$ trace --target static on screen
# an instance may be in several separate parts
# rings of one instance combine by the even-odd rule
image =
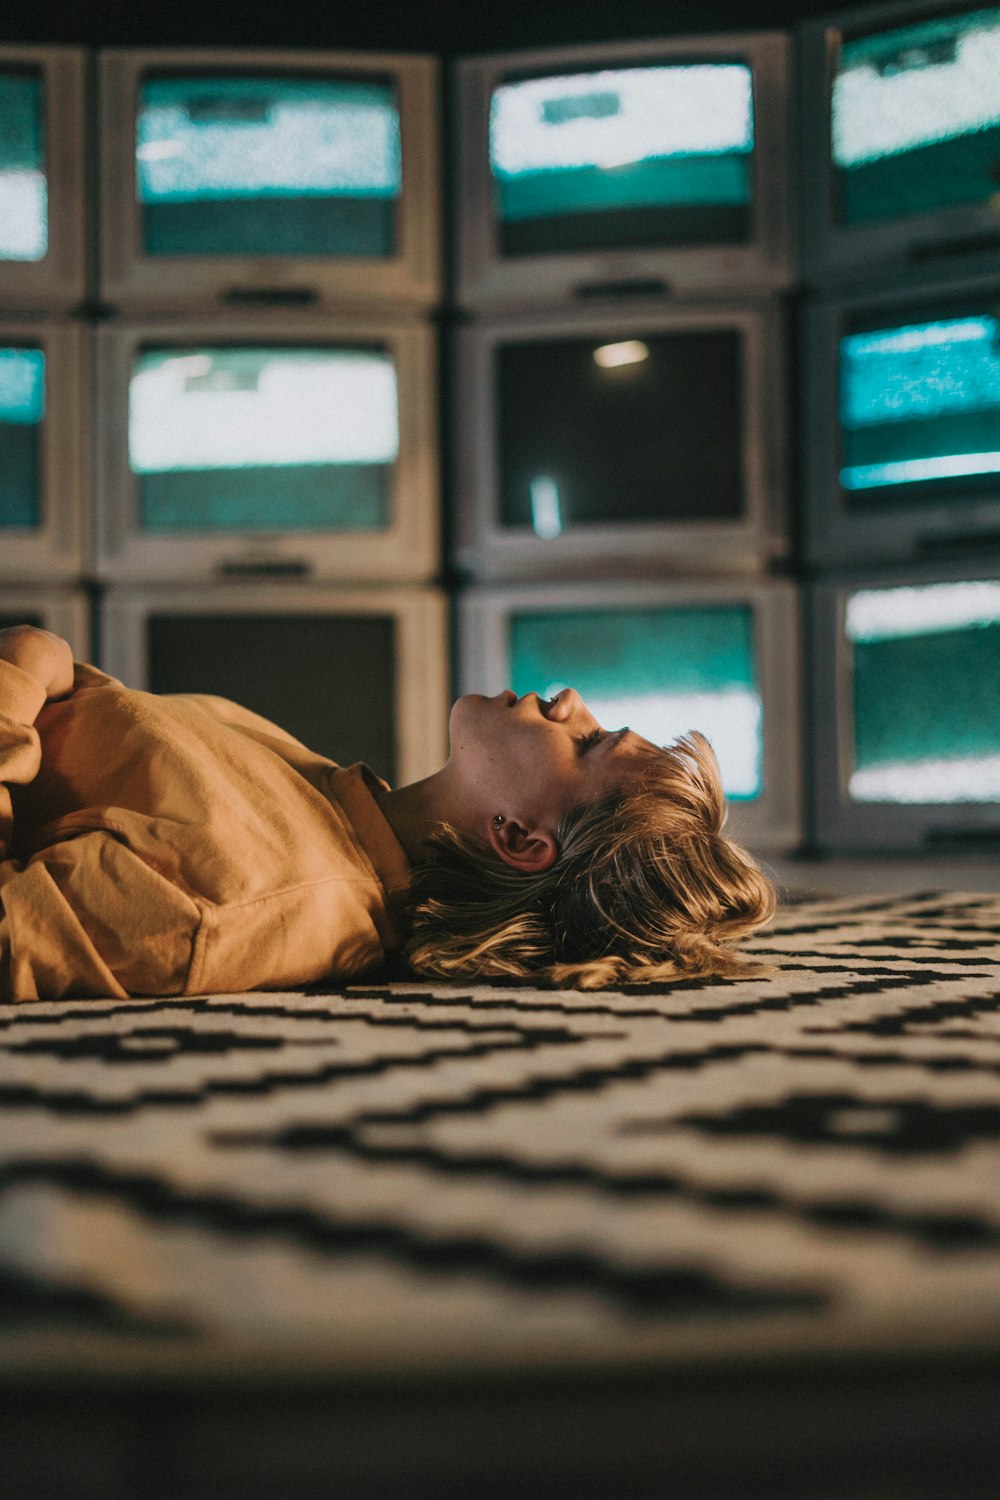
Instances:
[[[387,82],[314,77],[200,75],[192,77],[148,77],[141,87],[136,140],[137,193],[142,212],[146,252],[153,255],[283,255],[384,257],[395,253],[396,207],[402,183],[399,109],[394,85]]]
[[[644,245],[743,242],[748,238],[754,140],[752,78],[746,64],[707,62],[623,68],[513,81],[498,87],[491,100],[490,159],[495,182],[502,248],[506,254],[535,254]]]
[[[1000,9],[991,6],[844,41],[832,93],[832,151],[839,182],[840,214],[846,224],[898,218],[987,200],[997,193],[996,163],[1000,157]]]
[[[845,627],[853,658],[854,722],[854,762],[848,785],[853,800],[866,803],[933,804],[1000,802],[1000,582],[972,581],[856,591],[847,600]]]
[[[48,249],[48,213],[43,120],[43,85],[39,72],[0,72],[0,260],[35,262],[44,258]]]
[[[933,491],[936,499],[943,488],[960,489],[962,481],[1000,474],[1000,319],[993,313],[894,324],[848,335],[840,341],[842,459],[841,485],[861,498],[900,484]]]
[[[131,469],[139,479],[141,521],[145,530],[177,532],[375,530],[390,523],[392,478],[400,439],[394,359],[384,348],[245,347],[142,350],[134,362],[130,387],[129,448]]]

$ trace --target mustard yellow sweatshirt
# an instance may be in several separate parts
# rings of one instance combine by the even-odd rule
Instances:
[[[287,987],[360,975],[400,942],[392,906],[409,878],[406,858],[373,795],[386,786],[364,765],[341,769],[266,720],[223,699],[203,696],[159,696],[133,691],[89,666],[78,666],[72,695],[49,704],[33,677],[0,660],[0,1000],[81,996],[172,995]]]

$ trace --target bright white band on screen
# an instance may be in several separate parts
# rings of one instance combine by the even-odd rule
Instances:
[[[846,467],[840,471],[840,484],[848,491],[921,481],[1000,473],[1000,451],[984,453],[967,453],[870,465]]]
[[[864,358],[885,354],[896,355],[968,343],[978,343],[994,339],[997,331],[996,319],[978,317],[907,325],[851,335],[843,340],[843,347],[851,357]]]
[[[844,68],[835,81],[832,94],[832,137],[834,162],[847,168],[1000,124],[1000,11],[984,12],[984,23],[957,36],[954,60],[912,66],[880,76],[867,60]]]
[[[390,357],[351,351],[327,354],[226,351],[144,357],[134,375],[130,387],[129,442],[132,472],[151,473],[219,468],[342,463],[391,464],[398,455],[398,407],[395,369]]]
[[[233,197],[277,193],[353,193],[382,196],[397,195],[401,182],[401,156],[398,113],[392,106],[370,102],[354,103],[340,100],[325,107],[321,98],[296,102],[275,101],[262,122],[193,121],[181,105],[150,105],[139,115],[137,153],[139,201],[191,201],[215,195]]]
[[[0,259],[34,261],[44,258],[48,247],[47,190],[46,178],[42,172],[22,170],[0,170]]]
[[[728,796],[747,798],[758,795],[761,789],[762,730],[762,705],[758,694],[746,689],[729,689],[717,692],[625,694],[613,696],[585,694],[586,705],[605,728],[613,730],[627,724],[640,735],[657,744],[666,745],[695,728],[710,740],[719,762],[724,788]],[[543,697],[549,698],[566,684],[553,682],[540,689]]]
[[[855,771],[849,779],[849,793],[855,801],[909,804],[946,804],[966,802],[1000,802],[1000,755],[929,759],[911,762],[890,763]]]
[[[492,167],[499,177],[512,177],[535,171],[579,167],[617,167],[659,157],[751,151],[753,144],[752,83],[750,69],[740,63],[601,70],[590,74],[547,77],[503,85],[494,92],[491,106],[490,145]]]
[[[845,625],[847,637],[854,644],[873,643],[889,639],[940,633],[1000,623],[1000,583],[987,580],[857,591],[847,600]]]

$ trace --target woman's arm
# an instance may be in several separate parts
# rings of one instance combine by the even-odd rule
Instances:
[[[41,762],[41,745],[34,721],[48,699],[63,696],[72,689],[74,674],[72,652],[67,642],[51,632],[27,625],[0,630],[0,864],[6,859],[13,832],[13,810],[9,785],[30,783],[37,775]]]

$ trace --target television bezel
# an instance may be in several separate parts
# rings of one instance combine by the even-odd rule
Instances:
[[[103,325],[97,332],[97,402],[103,418],[95,433],[96,573],[102,580],[211,579],[221,576],[298,577],[319,581],[350,580],[414,581],[430,579],[438,572],[440,543],[435,342],[433,327],[417,319],[282,317],[201,319],[189,314],[182,319],[120,320]],[[391,525],[381,532],[142,533],[138,523],[138,487],[128,459],[129,389],[133,356],[142,348],[213,344],[294,346],[383,345],[395,354],[397,373],[400,437]]]
[[[497,692],[510,686],[509,648],[506,623],[515,612],[554,613],[567,609],[606,610],[749,604],[753,611],[759,687],[764,710],[762,795],[752,801],[731,801],[727,831],[740,842],[759,850],[789,850],[799,846],[802,830],[800,723],[799,600],[797,587],[787,580],[733,579],[666,580],[471,586],[458,601],[458,659],[460,691]]]
[[[832,159],[831,131],[832,93],[841,41],[953,14],[988,8],[986,3],[955,4],[953,0],[892,0],[888,3],[844,9],[798,25],[796,34],[799,137],[799,183],[801,271],[806,284],[817,286],[870,279],[880,266],[887,272],[898,267],[924,268],[931,274],[975,273],[995,267],[1000,243],[1000,215],[988,202],[944,208],[899,219],[843,226],[835,219],[836,173]]]
[[[43,348],[46,373],[45,416],[41,425],[40,458],[40,490],[41,524],[36,527],[0,527],[0,580],[15,582],[30,579],[49,581],[81,575],[86,563],[89,514],[87,475],[89,407],[86,386],[90,334],[81,324],[45,317],[19,319],[5,316],[0,323],[0,346]]]
[[[928,853],[945,854],[986,852],[1000,841],[1000,802],[951,804],[854,802],[847,794],[853,755],[853,706],[851,649],[844,628],[847,595],[862,590],[972,581],[1000,581],[1000,563],[979,567],[971,559],[966,565],[844,571],[809,586],[810,649],[809,678],[811,742],[811,842],[824,853]]]
[[[65,311],[83,302],[87,294],[87,254],[86,233],[90,215],[87,199],[87,52],[82,48],[7,44],[0,46],[0,71],[40,71],[43,81],[45,148],[45,169],[47,185],[48,242],[46,254],[38,261],[0,260],[0,306],[6,311],[43,313]]]
[[[134,688],[145,690],[149,685],[146,622],[153,614],[280,615],[390,615],[396,623],[397,660],[395,678],[396,737],[396,767],[398,783],[404,785],[434,773],[446,762],[450,679],[447,601],[441,591],[431,587],[393,587],[358,589],[308,586],[268,585],[265,589],[236,582],[222,586],[173,587],[166,585],[108,587],[100,603],[101,664],[105,671]],[[309,663],[289,663],[289,670],[302,673],[303,691],[316,691]]]
[[[438,92],[440,67],[435,57],[393,53],[268,51],[222,48],[112,48],[99,54],[100,246],[100,292],[104,302],[126,310],[208,308],[311,305],[317,313],[343,306],[382,308],[394,304],[429,307],[440,298],[441,282]],[[398,214],[399,247],[392,257],[231,256],[149,256],[143,252],[135,166],[135,127],[139,86],[144,75],[191,72],[389,77],[398,85],[402,150],[402,184]]]
[[[682,296],[730,295],[743,289],[774,290],[787,286],[792,280],[792,178],[789,166],[788,72],[790,40],[785,32],[757,32],[688,36],[516,52],[460,59],[456,68],[455,117],[458,301],[468,307],[570,300],[626,292],[639,285]],[[752,227],[749,244],[617,249],[505,257],[500,249],[489,155],[489,121],[492,92],[509,78],[630,65],[647,66],[662,61],[669,65],[719,61],[747,62],[753,75],[755,158]]]
[[[853,562],[917,563],[987,544],[1000,549],[1000,476],[983,476],[980,486],[955,497],[921,500],[916,492],[909,502],[901,493],[869,513],[849,503],[849,493],[840,486],[841,448],[839,344],[852,321],[885,312],[891,317],[925,301],[931,309],[955,301],[982,296],[1000,299],[1000,266],[989,276],[929,280],[925,277],[899,276],[881,290],[840,288],[807,304],[803,321],[803,394],[802,398],[803,536],[806,559],[820,566],[850,566]]]
[[[460,567],[481,578],[532,577],[567,573],[624,572],[654,563],[668,572],[758,572],[788,551],[786,396],[782,310],[776,300],[730,303],[629,304],[612,308],[566,309],[482,320],[459,331],[457,352],[456,491],[457,519],[456,559]],[[529,526],[505,527],[500,520],[500,484],[494,351],[501,343],[544,341],[590,336],[620,340],[673,331],[735,329],[744,335],[742,369],[744,427],[742,441],[746,509],[742,520],[631,522],[585,525],[543,541]]]
[[[0,583],[0,613],[41,617],[44,627],[69,640],[75,660],[90,661],[92,653],[90,599],[80,590],[39,589],[20,583]]]

